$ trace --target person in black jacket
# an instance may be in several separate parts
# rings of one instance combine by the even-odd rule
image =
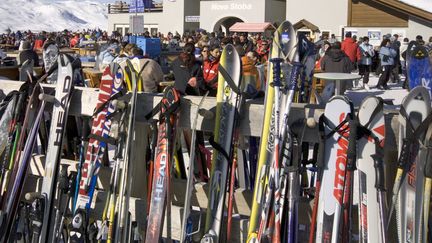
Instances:
[[[321,69],[325,72],[347,73],[352,73],[350,72],[354,69],[353,68],[351,61],[347,55],[341,50],[341,43],[339,42],[334,42],[330,48],[328,48],[324,56],[321,61],[320,66],[321,64]]]
[[[172,69],[174,73],[175,81],[174,87],[183,94],[192,95],[201,95],[200,89],[204,89],[203,74],[200,62],[196,60],[194,54],[195,48],[193,43],[187,43],[184,47],[178,58],[173,61],[172,65]]]
[[[323,72],[344,73],[351,73],[354,67],[350,59],[341,49],[341,42],[337,42],[333,43],[331,47],[327,49],[327,50],[320,63]],[[351,84],[344,82],[341,85],[341,90],[343,91],[352,86]],[[330,80],[326,82],[331,82]]]
[[[34,62],[34,66],[37,67],[39,66],[39,57],[37,53],[33,50],[32,49],[31,43],[28,41],[22,41],[20,50],[17,60],[19,66],[20,66],[27,60],[33,60]]]

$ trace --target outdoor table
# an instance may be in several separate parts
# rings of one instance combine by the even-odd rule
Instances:
[[[336,81],[335,82],[335,95],[340,95],[341,93],[341,82],[344,81],[350,81],[358,79],[362,78],[361,77],[361,76],[357,74],[345,73],[318,73],[314,74],[314,77],[319,79],[331,81],[332,80]]]
[[[94,68],[96,64],[95,62],[83,62],[81,63],[82,67],[83,68]]]

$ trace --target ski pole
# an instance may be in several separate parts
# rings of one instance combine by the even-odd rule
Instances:
[[[406,137],[403,141],[398,162],[398,166],[394,183],[393,190],[391,205],[389,212],[388,218],[388,222],[390,222],[394,208],[395,207],[399,191],[402,181],[403,181],[406,169],[410,167],[411,165],[409,158],[411,157],[411,143]],[[386,231],[388,230],[389,224],[386,227]]]
[[[430,207],[430,201],[432,185],[432,126],[430,126],[427,133],[426,138],[428,143],[426,148],[427,150],[426,156],[425,158],[426,160],[424,172],[426,178],[425,183],[424,195],[423,212],[423,223],[422,242],[428,242],[428,231]]]
[[[352,202],[352,195],[353,177],[353,173],[356,168],[357,139],[357,134],[358,122],[352,116],[349,125],[350,128],[348,140],[347,161],[345,184],[343,192],[344,194],[343,198],[344,202],[344,217],[343,228],[342,233],[344,242],[351,242],[351,224]]]
[[[190,152],[189,167],[187,181],[186,194],[184,206],[183,217],[182,228],[180,240],[182,242],[188,242],[189,235],[186,234],[190,234],[192,230],[188,231],[188,225],[190,230],[192,227],[190,220],[190,210],[191,212],[190,206],[191,202],[190,201],[190,197],[192,196],[194,175],[195,157],[197,156],[196,147],[197,149],[196,142],[196,129],[199,112],[199,110],[201,107],[208,94],[208,91],[202,98],[198,106],[196,114],[192,126],[192,130],[190,146],[191,147]],[[157,142],[154,140],[155,144]]]
[[[376,174],[375,187],[377,189],[377,193],[379,206],[380,219],[381,237],[381,243],[387,243],[387,232],[386,228],[387,224],[387,218],[386,195],[385,187],[384,172],[384,163],[381,158],[383,157],[382,148],[379,144],[380,142],[376,136],[375,139],[375,143],[376,151],[382,151],[372,156],[374,160],[375,174]]]
[[[316,188],[314,200],[314,206],[312,212],[310,232],[309,239],[309,243],[314,243],[315,239],[315,232],[318,210],[318,208],[320,197],[321,182],[323,174],[324,158],[325,148],[325,141],[324,120],[324,114],[320,116],[319,121],[319,143],[318,147],[316,167],[317,167],[317,175]]]
[[[274,88],[275,95],[274,114],[275,131],[274,132],[275,136],[273,158],[272,156],[273,165],[270,171],[269,183],[266,194],[266,201],[264,205],[267,205],[267,207],[265,206],[261,216],[261,220],[258,235],[258,239],[260,240],[266,226],[268,218],[268,214],[270,210],[270,203],[273,192],[274,187],[277,187],[279,183],[279,155],[280,137],[279,132],[280,110],[280,94],[281,80],[280,82],[281,74],[281,69],[280,65],[283,60],[282,58],[274,58],[269,60],[273,65],[273,83],[271,84]],[[280,231],[280,223],[278,227],[277,225],[275,230]],[[277,238],[279,233],[276,233]]]
[[[287,242],[293,243],[297,241],[298,235],[297,231],[298,225],[298,207],[299,187],[300,189],[299,181],[299,177],[298,168],[290,167],[288,174],[288,194],[287,192],[288,210],[287,215],[288,217],[286,226],[287,230]]]
[[[234,193],[235,181],[235,174],[237,166],[238,147],[239,141],[239,129],[237,128],[234,135],[233,157],[232,164],[230,174],[231,172],[230,179],[229,193],[228,202],[228,206],[227,227],[227,236],[226,238],[227,242],[230,242],[231,236],[232,216],[233,210]]]

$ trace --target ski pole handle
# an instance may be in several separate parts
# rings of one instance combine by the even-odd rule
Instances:
[[[302,64],[299,62],[294,62],[290,77],[290,81],[289,85],[288,90],[295,91],[295,90],[297,86],[298,78],[300,74],[300,71],[302,67]]]
[[[425,177],[430,178],[432,178],[432,147],[431,147],[432,145],[429,145],[429,147],[427,149],[428,152],[427,153],[425,167],[425,172],[424,170]]]
[[[272,85],[280,87],[281,85],[281,64],[283,61],[283,59],[281,58],[271,58],[270,61],[273,65],[273,80]]]
[[[55,96],[46,94],[45,93],[41,93],[40,95],[39,93],[39,98],[41,101],[45,101],[49,103],[54,103],[55,99]]]
[[[379,191],[384,191],[385,189],[384,170],[384,164],[379,155],[372,155],[372,157],[374,160],[374,165],[376,177],[375,182],[375,188]]]
[[[202,108],[201,107],[198,111],[198,114],[202,116],[205,119],[213,119],[214,117],[214,113],[212,111]]]
[[[402,144],[401,152],[398,161],[398,167],[405,170],[406,167],[408,167],[409,160],[411,156],[410,157],[411,151],[410,153],[411,146],[411,142],[409,139],[405,138],[404,137]]]
[[[352,171],[356,169],[355,160],[356,160],[357,146],[357,131],[358,125],[357,121],[353,119],[354,120],[350,120],[349,125],[349,129],[350,129],[349,133],[348,142],[347,161],[347,170],[348,170]]]
[[[33,201],[38,198],[41,198],[42,196],[43,195],[39,192],[30,192],[25,194],[25,199],[28,201]]]

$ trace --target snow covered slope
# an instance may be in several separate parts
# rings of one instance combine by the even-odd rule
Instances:
[[[105,30],[107,27],[107,6],[96,0],[0,0],[0,33],[4,33],[7,27],[14,31],[19,30],[26,30],[39,31],[43,30],[50,31],[60,31],[65,29],[72,30],[79,30],[85,28],[100,28]]]
[[[400,0],[400,1],[418,8],[426,11],[432,13],[432,0]]]

